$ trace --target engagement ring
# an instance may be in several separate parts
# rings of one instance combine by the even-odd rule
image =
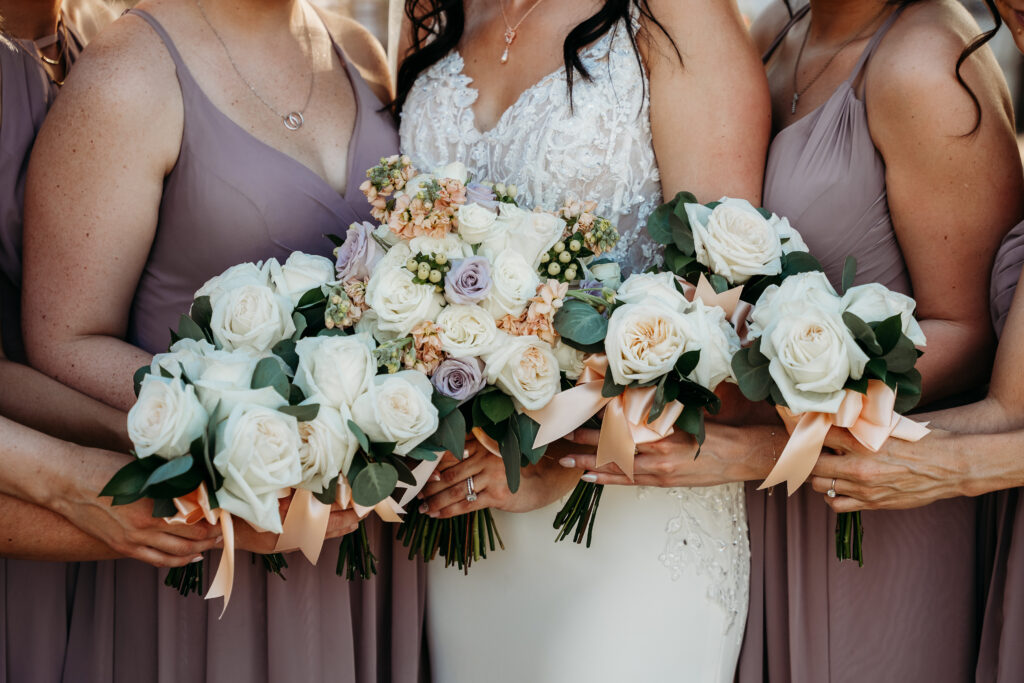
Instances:
[[[466,481],[467,489],[466,502],[475,502],[477,499],[477,495],[474,488],[474,483],[473,478],[471,475]]]

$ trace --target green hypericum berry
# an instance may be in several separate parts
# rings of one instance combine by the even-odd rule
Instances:
[[[566,251],[559,252],[558,260],[563,264],[568,264],[572,260],[572,256],[570,252]]]
[[[417,261],[413,258],[409,258],[406,264],[406,268],[410,271],[414,273],[418,272],[419,265]]]
[[[572,281],[576,279],[577,275],[577,270],[575,266],[571,266],[565,270],[565,277],[567,281]]]
[[[569,247],[570,251],[575,252],[579,252],[582,246],[579,240],[574,239],[569,243]]]
[[[549,253],[546,252],[541,255],[540,260],[542,264],[548,263],[551,259],[551,257]]]
[[[431,270],[429,264],[425,263],[418,264],[417,275],[420,279],[426,280],[429,276]]]
[[[435,263],[440,266],[445,264],[448,262],[448,258],[444,254],[440,254],[435,257]]]
[[[557,263],[552,263],[548,265],[547,270],[548,274],[552,276],[557,276],[561,271],[561,266]]]
[[[553,250],[557,253],[562,253],[565,249],[565,245],[563,242],[559,242],[554,245]]]
[[[430,270],[428,279],[432,283],[438,283],[442,280],[442,275],[440,271],[436,270]]]

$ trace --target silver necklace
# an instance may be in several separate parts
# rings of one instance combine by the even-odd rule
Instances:
[[[309,88],[305,102],[300,110],[290,112],[283,114],[261,96],[254,86],[242,73],[233,59],[225,42],[210,21],[200,0],[195,1],[204,20],[220,43],[227,57],[238,77],[249,89],[254,96],[269,110],[282,120],[285,127],[290,131],[297,131],[304,123],[304,112],[308,108],[314,89],[316,70],[312,67]],[[303,18],[307,43],[312,58],[313,50],[309,25],[305,10],[303,10]]]

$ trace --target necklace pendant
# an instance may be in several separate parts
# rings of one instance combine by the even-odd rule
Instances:
[[[504,33],[505,47],[499,62],[503,65],[508,63],[510,49],[517,35],[516,29],[511,28],[507,28],[505,34]]]
[[[797,105],[800,96],[799,93],[794,93],[793,96],[791,110],[791,114],[796,115]]]
[[[301,112],[292,112],[283,117],[284,126],[290,131],[297,131],[304,123],[304,118]]]
[[[507,64],[509,57],[509,50],[508,46],[506,46],[501,56],[500,61],[501,64]]]

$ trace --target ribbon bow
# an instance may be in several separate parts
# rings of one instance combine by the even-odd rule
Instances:
[[[221,560],[214,578],[206,595],[206,600],[224,596],[224,603],[220,617],[222,617],[229,603],[233,586],[234,562],[234,540],[232,515],[222,509],[213,510],[210,505],[208,492],[205,483],[201,483],[197,489],[185,496],[175,498],[173,502],[178,511],[174,516],[166,519],[169,524],[180,524],[193,525],[204,519],[212,525],[220,524],[224,543]]]
[[[676,401],[666,405],[660,416],[652,422],[648,422],[657,387],[628,388],[616,397],[607,398],[601,395],[605,375],[609,372],[606,354],[593,354],[584,360],[584,369],[575,387],[557,394],[543,409],[526,413],[541,425],[533,446],[538,448],[565,436],[604,409],[597,455],[597,467],[612,463],[616,463],[627,477],[633,479],[633,464],[637,444],[653,442],[666,437],[674,431],[674,424],[682,412],[684,406]]]
[[[897,414],[894,409],[896,393],[880,380],[870,380],[866,395],[848,389],[836,414],[816,412],[794,413],[784,406],[776,407],[791,436],[777,463],[758,489],[764,489],[786,481],[789,495],[793,494],[809,476],[822,450],[827,433],[832,426],[846,428],[863,446],[876,453],[889,437],[915,442],[929,433],[927,426]]]

